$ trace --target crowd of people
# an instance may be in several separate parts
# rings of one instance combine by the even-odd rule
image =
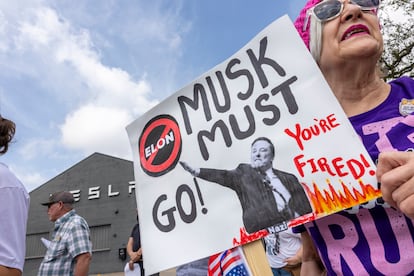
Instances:
[[[414,275],[413,249],[414,231],[414,142],[412,136],[414,123],[413,116],[404,112],[404,99],[414,99],[414,79],[402,77],[387,83],[382,79],[378,63],[384,48],[380,22],[377,13],[381,0],[309,0],[296,20],[295,25],[300,35],[319,67],[322,73],[377,167],[377,176],[384,201],[378,200],[336,213],[280,233],[275,232],[264,238],[266,253],[274,275],[298,275],[298,267],[302,275],[390,275],[396,272],[400,275]],[[46,253],[39,269],[38,276],[49,275],[87,275],[92,253],[89,229],[85,220],[75,212],[73,195],[68,192],[58,192],[51,195],[45,204],[50,221],[54,222],[54,230]],[[4,164],[0,163],[0,182],[1,218],[7,223],[0,223],[0,276],[22,275],[25,253],[25,233],[29,204],[29,196],[24,186]],[[138,222],[134,228],[128,241],[127,251],[130,259],[125,268],[125,272],[136,271],[144,275]],[[231,173],[212,169],[196,169],[183,162],[183,167],[194,175],[230,187],[239,193],[236,183],[225,179]],[[15,123],[0,116],[0,154],[6,154],[15,132]],[[206,275],[208,259],[202,259],[192,265],[188,264],[177,268],[177,275],[189,275],[191,269],[197,270],[197,275]],[[257,145],[266,146],[269,161],[267,169],[277,175],[272,166],[273,155],[266,139],[253,142],[252,151]],[[243,216],[244,222],[253,231],[257,230],[253,218],[259,215],[250,213]],[[279,212],[274,199],[279,196],[271,191],[270,196],[274,212]],[[251,206],[244,206],[243,211],[247,212]],[[279,211],[288,205],[287,200]]]

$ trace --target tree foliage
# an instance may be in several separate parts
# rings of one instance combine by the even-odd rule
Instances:
[[[382,0],[381,7],[379,13],[381,20],[382,29],[384,37],[384,52],[380,61],[381,67],[385,75],[384,79],[389,80],[397,78],[404,75],[414,77],[414,35],[412,30],[414,29],[414,0]]]

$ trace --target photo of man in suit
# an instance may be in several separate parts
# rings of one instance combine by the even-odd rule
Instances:
[[[195,177],[219,184],[235,191],[240,201],[243,215],[243,221],[245,228],[248,233],[252,233],[283,222],[287,222],[292,219],[312,212],[312,208],[304,191],[296,176],[293,174],[273,168],[273,161],[275,154],[274,144],[267,137],[259,137],[252,142],[251,147],[251,163],[247,164],[243,163],[233,170],[226,170],[206,168],[194,168],[184,162],[180,162],[184,169],[189,172]]]

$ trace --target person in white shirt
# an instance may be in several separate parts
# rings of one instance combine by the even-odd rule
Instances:
[[[10,170],[5,164],[0,163],[0,214],[2,221],[0,224],[0,276],[18,276],[22,275],[25,256],[26,242],[26,230],[30,198],[27,191],[24,186],[20,181]],[[8,151],[10,143],[14,136],[16,127],[14,122],[0,116],[0,155],[4,154]]]
[[[302,244],[300,234],[292,232],[291,228],[281,232],[275,232],[272,226],[268,230],[270,234],[264,237],[265,246],[266,250],[266,255],[274,276],[281,276],[300,275],[301,262],[302,258]]]

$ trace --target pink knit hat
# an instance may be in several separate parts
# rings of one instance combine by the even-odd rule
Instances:
[[[305,23],[307,15],[307,11],[311,8],[323,0],[309,0],[301,11],[298,17],[295,21],[294,24],[301,37],[308,49],[309,49],[310,35],[309,27],[310,25],[308,20],[307,25],[305,30],[304,32],[303,27]]]

